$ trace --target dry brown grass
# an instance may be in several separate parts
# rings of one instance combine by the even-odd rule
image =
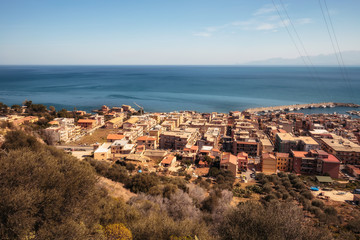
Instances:
[[[112,129],[98,128],[100,129],[96,129],[92,134],[93,135],[87,135],[80,139],[81,140],[76,141],[76,144],[80,144],[81,145],[86,144],[88,145],[93,144],[97,142],[101,143],[107,141],[107,135],[111,133],[116,133],[117,131],[116,129]]]
[[[109,195],[115,198],[120,198],[124,200],[124,201],[128,201],[131,197],[137,196],[135,195],[137,194],[133,193],[127,189],[125,189],[123,184],[118,182],[115,182],[107,178],[101,177],[100,176],[98,184],[102,187],[103,187],[108,190]]]

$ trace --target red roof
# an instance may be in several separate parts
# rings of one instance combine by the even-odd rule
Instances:
[[[220,164],[232,163],[233,164],[237,165],[238,163],[238,161],[236,160],[238,160],[236,156],[228,152],[224,152],[226,153],[223,153],[222,158],[220,162]]]
[[[287,131],[283,129],[278,129],[279,133],[287,133]]]
[[[165,157],[161,162],[163,164],[171,164],[171,163],[175,156],[171,155],[169,155]]]
[[[240,154],[239,152],[237,156],[240,157],[248,157],[248,154],[245,152],[240,152]]]
[[[89,119],[80,119],[79,118],[78,123],[95,123],[96,121],[97,120]]]
[[[347,165],[347,167],[352,169],[353,172],[359,175],[360,175],[360,169],[352,165]]]
[[[108,134],[107,139],[108,140],[120,140],[124,138],[125,136],[124,135],[116,134]]]
[[[325,162],[332,163],[339,163],[340,165],[340,162],[334,155],[330,154],[329,153],[328,158],[324,159],[321,159]]]
[[[189,149],[193,150],[198,151],[198,146],[193,146]]]
[[[138,137],[137,140],[138,141],[156,141],[156,138],[154,137],[144,136],[140,136],[142,137]]]
[[[305,151],[292,151],[292,152],[294,156],[294,157],[298,158],[302,158],[307,157],[305,156],[309,153]]]
[[[284,153],[276,152],[275,155],[276,153],[276,157],[280,157],[285,158],[289,157],[289,154],[288,153]]]

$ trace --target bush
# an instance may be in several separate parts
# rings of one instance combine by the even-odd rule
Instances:
[[[316,199],[311,202],[312,206],[318,207],[319,208],[323,208],[324,206],[324,202],[321,200]]]
[[[25,148],[17,150],[10,150],[8,154],[0,155],[0,222],[1,228],[0,239],[85,239],[96,233],[96,225],[98,221],[99,204],[102,193],[96,185],[95,173],[90,165],[85,162],[81,162],[59,150],[41,145],[41,148],[32,150]]]
[[[123,183],[127,183],[129,180],[129,176],[127,171],[125,167],[117,164],[113,164],[111,168],[108,169],[105,175],[105,177],[106,177],[114,181],[120,182]]]
[[[312,206],[308,209],[309,211],[310,212],[316,216],[319,216],[322,212],[322,211],[319,207],[313,206]]]
[[[312,195],[311,191],[307,190],[303,191],[301,193],[302,196],[309,200],[313,199],[314,196]]]
[[[258,185],[249,185],[251,186],[246,186],[246,190],[247,189],[255,193],[262,194],[263,192],[263,188]]]
[[[264,199],[265,201],[270,202],[271,200],[275,200],[278,198],[273,194],[269,194],[265,196]]]
[[[295,205],[290,203],[275,203],[265,206],[255,202],[248,201],[248,202],[239,205],[230,209],[224,214],[224,218],[216,225],[220,240],[237,239],[247,239],[251,240],[264,239],[277,239],[281,240],[290,239],[303,239],[312,240],[331,239],[329,232],[325,229],[319,228],[316,229],[306,225],[302,210]]]
[[[283,201],[284,200],[287,200],[290,196],[288,193],[284,193],[282,196]]]
[[[337,215],[337,211],[334,207],[330,206],[324,208],[324,213],[328,215],[335,216]]]
[[[43,146],[37,141],[35,137],[28,135],[22,131],[11,131],[7,133],[5,137],[5,141],[1,147],[2,149],[11,150],[15,150],[19,149],[28,148],[32,150],[37,151],[43,148]]]
[[[283,186],[287,189],[291,188],[292,185],[289,180],[286,180],[282,182]]]
[[[123,225],[125,224],[111,224],[107,226],[106,226],[103,231],[107,240],[113,240],[117,239],[124,240],[132,240],[132,234],[130,230]]]
[[[131,190],[132,192],[137,193],[142,192],[147,193],[152,187],[157,185],[161,183],[160,182],[159,177],[155,174],[137,174],[132,177],[126,182],[125,187]]]
[[[185,176],[185,180],[188,181],[192,178],[191,175],[187,174]]]
[[[255,176],[256,180],[258,180],[259,181],[265,178],[265,174],[263,173],[256,173],[256,178]]]
[[[272,190],[272,188],[270,184],[268,183],[264,185],[262,189],[264,193],[270,193]]]

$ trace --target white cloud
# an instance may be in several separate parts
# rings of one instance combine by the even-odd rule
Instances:
[[[200,32],[192,34],[195,36],[204,37],[208,37],[212,36],[212,34],[208,32]]]
[[[244,20],[239,21],[235,21],[221,25],[217,26],[213,26],[207,27],[202,31],[194,34],[194,36],[209,37],[216,33],[221,31],[226,33],[233,34],[239,30],[252,31],[267,31],[276,32],[280,29],[290,25],[290,20],[286,19],[282,20],[280,16],[274,13],[276,10],[276,8],[280,8],[283,6],[276,5],[276,7],[271,5],[264,5],[263,7],[258,9],[253,13],[251,18]],[[294,25],[300,25],[312,23],[312,19],[308,18],[300,18],[298,19],[294,19],[293,22]],[[287,8],[287,4],[283,7]]]
[[[252,14],[255,16],[262,15],[274,12],[276,11],[276,8],[274,6],[268,5],[266,5],[261,8],[257,10]]]
[[[277,28],[277,26],[273,24],[267,23],[263,23],[261,24],[255,28],[257,29],[255,30],[272,30]]]

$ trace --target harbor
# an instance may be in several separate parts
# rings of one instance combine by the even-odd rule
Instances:
[[[353,108],[359,108],[360,106],[360,105],[352,103],[343,103],[327,102],[323,102],[325,103],[320,103],[300,104],[289,105],[277,106],[268,107],[250,108],[245,110],[245,112],[254,113],[254,114],[258,113],[279,112],[285,111],[289,112],[294,111],[298,111],[303,109],[324,108],[346,107]],[[356,111],[351,111],[354,112],[358,112]]]

